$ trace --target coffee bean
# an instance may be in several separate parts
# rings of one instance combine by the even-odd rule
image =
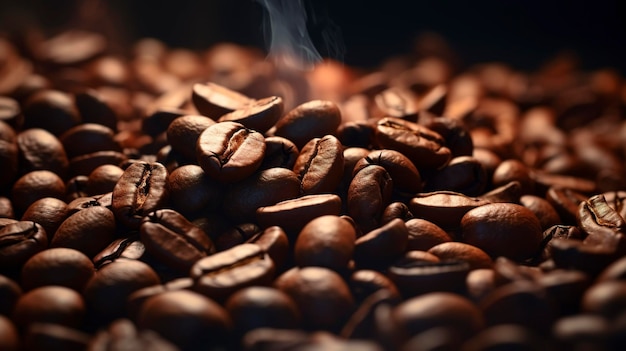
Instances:
[[[437,191],[439,192],[425,193],[418,194],[409,201],[409,208],[414,215],[433,223],[445,230],[454,229],[458,228],[464,215],[471,210],[490,203],[490,201],[479,198],[469,197],[459,193],[447,191]]]
[[[62,134],[59,138],[66,152],[69,159],[79,156],[100,151],[121,151],[120,147],[114,139],[114,131],[110,128],[100,124],[88,123],[84,123],[68,130]]]
[[[74,104],[73,97],[66,93],[56,90],[42,90],[29,97],[23,106],[24,120],[24,129],[37,128],[42,128],[57,136],[59,136],[66,131],[79,124],[81,120],[79,113]]]
[[[281,97],[274,96],[258,100],[257,100],[247,105],[232,112],[222,115],[218,120],[218,122],[230,121],[239,123],[243,125],[247,128],[255,130],[264,133],[268,130],[282,117],[283,111],[283,100]]]
[[[294,250],[294,256],[295,262],[299,267],[312,266],[316,266],[325,267],[337,271],[344,270],[347,266],[348,262],[352,257],[355,247],[356,233],[353,227],[346,221],[337,216],[330,215],[326,215],[315,218],[305,225],[300,232],[295,243]]]
[[[240,181],[254,173],[260,166],[265,153],[265,145],[263,135],[238,123],[232,122],[222,122],[213,125],[204,130],[198,139],[196,151],[198,163],[210,177],[219,181],[230,183]]]
[[[274,263],[277,271],[278,272],[282,271],[286,264],[288,259],[291,254],[290,249],[290,244],[287,235],[281,227],[275,226],[271,226],[249,238],[246,242],[258,245],[267,253]]]
[[[169,174],[167,181],[171,202],[175,209],[183,214],[188,215],[196,214],[200,211],[216,211],[219,207],[222,201],[224,190],[222,186],[217,182],[213,180],[197,165],[185,165],[177,168]]]
[[[401,193],[414,194],[420,192],[423,186],[421,177],[419,172],[408,158],[398,151],[392,150],[384,149],[370,152],[368,155],[356,163],[353,169],[353,175],[365,166],[372,165],[378,165],[383,167],[388,172],[394,183],[394,187]]]
[[[50,247],[59,247],[72,248],[82,252],[89,257],[93,257],[110,243],[114,238],[116,226],[115,217],[110,209],[100,206],[94,206],[82,210],[75,213],[62,222],[50,243]]]
[[[204,257],[213,253],[215,248],[210,238],[198,227],[194,225],[180,214],[172,210],[164,209],[149,214],[145,217],[140,227],[140,237],[145,246],[147,252],[159,260],[179,270],[186,274],[194,263]]]
[[[0,316],[9,316],[12,312],[17,301],[22,294],[22,290],[19,284],[13,280],[3,275],[0,275]]]
[[[266,149],[264,159],[259,169],[267,169],[276,167],[280,167],[290,169],[292,170],[299,155],[299,151],[293,142],[285,138],[277,136],[270,136],[265,138]]]
[[[68,327],[79,328],[83,323],[86,311],[86,305],[81,294],[72,289],[65,287],[51,285],[37,288],[30,291],[21,296],[17,303],[13,312],[13,319],[19,328],[25,328],[34,323],[42,322],[47,323],[57,323]]]
[[[14,221],[0,227],[0,265],[3,273],[14,269],[21,268],[24,263],[31,257],[37,253],[44,250],[48,245],[47,236],[44,229],[39,224],[29,221]]]
[[[443,261],[448,260],[457,260],[467,262],[471,269],[492,268],[492,261],[488,254],[479,248],[472,245],[451,241],[438,244],[430,248],[427,252],[436,256]]]
[[[56,232],[56,231],[63,221],[69,216],[70,212],[67,204],[63,201],[59,199],[51,197],[46,197],[33,202],[25,211],[21,219],[23,221],[30,221],[35,222],[42,226],[45,229],[49,243]]]
[[[117,220],[130,228],[138,228],[144,216],[151,212],[164,206],[168,199],[167,176],[167,172],[164,166],[158,163],[135,163],[126,169],[113,189],[113,198],[112,209]]]
[[[283,137],[291,140],[299,150],[310,140],[314,138],[319,138],[329,134],[334,134],[341,122],[341,113],[337,105],[331,101],[321,100],[313,100],[300,105],[290,111],[275,124],[276,128],[275,135]]]
[[[420,218],[414,218],[405,222],[408,234],[407,250],[419,250],[426,251],[436,245],[446,242],[452,241],[452,239],[448,233],[433,223]]]
[[[95,268],[89,257],[77,250],[66,248],[50,248],[32,256],[24,265],[21,272],[21,284],[25,290],[31,290],[38,287],[49,285],[55,285],[68,287],[82,293],[83,288],[95,272]]]
[[[25,174],[16,181],[13,185],[11,192],[13,200],[13,205],[19,214],[23,213],[31,204],[40,199],[47,197],[52,197],[60,199],[64,197],[66,189],[63,180],[56,174],[50,171],[44,170],[36,170]]]
[[[205,84],[194,84],[193,88],[192,99],[194,105],[201,114],[217,121],[223,115],[245,107],[253,103],[254,100],[223,86],[213,83]]]
[[[487,184],[487,175],[481,163],[471,156],[461,156],[454,158],[443,168],[429,176],[425,185],[424,191],[429,192],[444,190],[458,192],[470,196],[478,196],[482,194]]]
[[[303,146],[297,159],[294,165],[293,170],[298,176],[301,181],[301,191],[304,195],[328,193],[334,190],[339,185],[343,172],[344,163],[343,158],[343,147],[337,138],[331,135],[327,135],[321,138],[313,138]]]
[[[127,319],[119,319],[109,325],[107,329],[99,331],[95,336],[90,339],[87,350],[92,351],[103,349],[115,351],[122,350],[126,347],[130,347],[142,349],[148,349],[158,351],[175,351],[179,350],[176,346],[155,332],[147,329],[138,331],[134,323]]]
[[[353,178],[348,189],[347,200],[347,205],[348,213],[354,220],[361,231],[368,232],[378,227],[379,221],[382,214],[387,205],[391,202],[391,195],[393,187],[393,181],[388,173],[382,166],[372,165],[363,168],[356,173]]]
[[[47,130],[38,128],[32,128],[20,132],[17,136],[17,144],[19,151],[19,156],[20,168],[25,171],[44,170],[49,170],[63,177],[67,174],[69,166],[69,161],[66,150],[59,139]]]
[[[198,138],[203,131],[215,123],[216,122],[207,117],[199,115],[187,115],[176,118],[172,121],[167,128],[167,139],[173,149],[179,153],[184,157],[191,160],[196,160],[196,146]]]
[[[0,346],[3,350],[12,351],[18,351],[20,348],[20,337],[18,331],[10,319],[0,314]]]
[[[60,324],[52,323],[35,323],[30,325],[25,334],[24,340],[25,350],[35,350],[66,351],[76,351],[85,350],[89,342],[90,336],[86,333],[80,331],[76,328],[68,327]]]
[[[404,223],[401,219],[395,219],[371,231],[357,239],[355,243],[354,254],[354,258],[357,265],[361,267],[370,267],[387,263],[396,258],[405,251],[408,240],[408,231]]]

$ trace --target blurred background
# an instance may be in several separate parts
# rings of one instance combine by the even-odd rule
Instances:
[[[575,54],[579,59],[582,67],[588,69],[611,67],[626,73],[626,2],[617,0],[573,1],[499,0],[461,1],[443,0],[303,0],[308,15],[307,28],[316,47],[323,56],[337,59],[354,66],[373,67],[389,56],[413,51],[417,38],[431,32],[444,39],[457,54],[463,66],[480,62],[503,61],[515,68],[533,70],[558,53],[567,52]],[[227,41],[265,49],[263,30],[264,9],[257,0],[187,0],[165,1],[130,0],[24,0],[18,1],[0,0],[0,30],[11,31],[27,28],[42,28],[50,35],[65,28],[74,27],[103,31],[119,46],[127,45],[140,38],[151,37],[161,39],[170,46],[203,49],[215,43]]]

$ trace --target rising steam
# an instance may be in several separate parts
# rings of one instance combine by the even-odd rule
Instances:
[[[286,66],[291,69],[306,70],[311,70],[315,64],[321,61],[322,57],[314,45],[309,35],[307,28],[307,15],[303,0],[257,0],[266,10],[264,29],[265,36],[268,43],[268,58],[274,62],[278,67],[282,67]],[[328,35],[328,31],[322,31],[322,37],[324,41],[328,43],[331,39]],[[341,45],[334,45],[340,48]]]

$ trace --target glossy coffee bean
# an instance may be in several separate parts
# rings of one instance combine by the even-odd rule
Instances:
[[[406,249],[408,238],[408,231],[404,223],[401,219],[395,219],[373,230],[358,238],[355,243],[354,254],[354,259],[357,265],[361,267],[370,267],[390,262],[400,256]]]
[[[469,197],[461,193],[446,191],[439,191],[435,192],[418,194],[411,199],[409,203],[409,208],[416,217],[421,218],[433,223],[445,230],[457,229],[461,225],[461,220],[466,213],[473,209],[490,203],[489,200],[473,197]]]
[[[17,303],[13,312],[13,318],[17,326],[21,328],[25,328],[34,323],[42,322],[47,323],[56,323],[70,327],[79,328],[83,322],[86,312],[86,307],[85,302],[81,294],[69,288],[51,285],[37,288],[28,292],[21,296]]]
[[[179,153],[184,157],[191,160],[196,160],[196,146],[198,138],[203,131],[215,123],[216,122],[206,116],[196,115],[186,115],[177,118],[169,124],[167,131],[167,139],[173,150]]]
[[[0,314],[0,346],[3,350],[12,351],[18,351],[20,348],[20,337],[17,329],[10,319]]]
[[[448,292],[462,294],[465,292],[466,284],[466,278],[470,270],[470,266],[467,262],[460,260],[439,260],[435,257],[429,258],[421,252],[423,257],[416,259],[411,259],[410,254],[389,266],[387,275],[394,283],[403,296],[407,298],[428,293],[441,292]],[[413,253],[418,253],[418,251],[411,251],[406,254]]]
[[[379,223],[380,218],[384,210],[391,200],[393,185],[393,181],[388,173],[382,166],[372,165],[363,168],[356,173],[353,178],[348,189],[347,198],[347,205],[348,213],[354,220],[362,231],[367,232],[377,228]]]
[[[373,270],[361,269],[353,272],[348,281],[350,289],[356,301],[363,301],[372,294],[380,290],[387,290],[392,296],[399,297],[400,294],[394,282],[385,275],[377,271]]]
[[[299,150],[310,140],[314,138],[320,138],[325,135],[334,134],[341,122],[341,113],[337,105],[331,101],[321,100],[313,100],[300,105],[290,111],[276,123],[275,135],[283,137],[291,140]]]
[[[368,165],[378,165],[383,167],[388,172],[394,183],[394,187],[400,192],[404,193],[413,194],[420,192],[423,186],[420,174],[413,162],[401,153],[394,150],[385,149],[381,150],[376,150],[371,152],[365,157],[356,163],[354,167],[353,173],[357,172],[362,168]]]
[[[50,243],[50,247],[58,248],[62,247],[75,249],[82,252],[89,257],[93,257],[110,243],[114,239],[116,226],[115,216],[112,211],[105,207],[101,206],[94,206],[82,210],[75,213],[62,222]]]
[[[248,243],[239,245],[229,249],[198,260],[191,268],[190,275],[194,280],[194,291],[214,299],[221,300],[238,290],[252,285],[269,285],[274,277],[275,271],[274,263],[267,253],[258,245]]]
[[[59,138],[65,150],[69,159],[82,155],[88,154],[100,151],[121,151],[121,148],[114,138],[114,131],[110,128],[100,124],[88,123],[84,123],[70,129],[63,133]]]
[[[267,253],[274,263],[276,267],[276,271],[279,272],[283,270],[291,253],[289,240],[286,233],[281,227],[275,226],[271,226],[249,238],[246,242],[258,245]]]
[[[78,292],[82,292],[87,282],[95,273],[95,268],[89,257],[77,250],[66,248],[50,248],[39,253],[31,257],[24,265],[21,272],[21,284],[24,289],[28,291],[38,287],[49,285],[56,285],[70,288]]]
[[[0,315],[7,316],[11,315],[12,312],[17,301],[22,294],[22,290],[19,284],[15,281],[3,275],[0,275]]]
[[[39,128],[25,129],[17,135],[17,144],[19,152],[19,158],[20,166],[23,172],[38,170],[48,170],[60,175],[63,177],[67,174],[69,165],[69,160],[66,149],[58,138],[47,130]]]
[[[213,253],[215,249],[213,242],[204,231],[190,222],[183,216],[174,210],[162,209],[149,214],[145,217],[139,229],[140,233],[140,237],[148,253],[158,260],[186,274],[193,264],[202,258]]]
[[[66,131],[80,123],[80,116],[74,104],[72,96],[66,93],[56,90],[42,90],[29,97],[23,106],[24,118],[24,129],[35,128],[40,128],[45,129],[55,135],[59,136]]]
[[[461,221],[463,240],[467,243],[483,250],[493,257],[502,256],[518,260],[522,260],[530,257],[538,251],[543,237],[540,223],[536,216],[531,211],[520,205],[503,203],[484,205],[469,211],[464,215]]]
[[[548,201],[543,198],[532,195],[523,195],[520,199],[520,203],[524,206],[532,211],[537,217],[540,221],[541,226],[542,230],[546,230],[554,225],[561,223],[560,217],[552,205]]]
[[[327,215],[315,218],[304,226],[300,232],[295,243],[294,250],[294,256],[295,262],[299,267],[312,266],[316,266],[325,267],[336,271],[340,271],[346,268],[348,263],[352,258],[355,247],[356,233],[354,227],[346,221],[338,216]]]
[[[236,122],[221,122],[213,125],[204,130],[197,140],[196,153],[198,163],[211,178],[226,183],[236,182],[244,179],[256,171],[261,164],[265,153],[265,145],[263,135]]]
[[[25,174],[16,181],[13,185],[11,192],[14,208],[18,213],[22,213],[34,202],[42,198],[48,197],[63,198],[66,190],[63,180],[56,174],[50,171],[44,170],[37,170]]]
[[[69,327],[55,323],[34,323],[27,328],[24,339],[24,346],[26,350],[39,350],[62,351],[77,351],[84,350],[89,342],[90,336],[77,328]]]
[[[487,253],[475,246],[459,242],[451,241],[438,244],[430,248],[427,252],[436,256],[443,261],[444,260],[460,260],[468,263],[471,269],[491,268],[493,263],[491,259]]]
[[[88,351],[105,350],[117,351],[129,347],[140,349],[148,349],[158,351],[178,351],[179,349],[173,344],[165,339],[154,331],[146,329],[142,330],[138,330],[135,324],[127,319],[119,319],[109,325],[107,329],[99,331],[96,335],[90,338],[87,348]]]
[[[213,83],[195,84],[192,90],[192,101],[197,110],[203,115],[217,121],[223,115],[232,111],[243,108],[252,103],[254,100],[223,86]]]
[[[407,250],[419,250],[426,251],[432,247],[439,244],[452,241],[452,237],[442,229],[433,223],[420,218],[413,218],[405,222],[405,225],[408,231],[408,235]]]
[[[327,193],[334,191],[342,179],[344,163],[343,156],[343,147],[338,139],[331,135],[327,135],[320,138],[313,138],[303,146],[297,159],[294,165],[293,170],[298,176],[301,182],[302,193],[305,195]]]
[[[29,221],[14,221],[0,227],[0,265],[2,272],[9,272],[12,270],[20,268],[28,259],[37,253],[43,251],[48,245],[47,235],[44,229],[39,224]]]
[[[48,241],[50,241],[63,221],[69,216],[69,212],[68,205],[63,201],[59,199],[50,197],[45,197],[34,202],[25,211],[21,219],[23,221],[32,221],[41,225],[45,230],[48,237]]]
[[[266,169],[276,167],[280,167],[290,169],[292,170],[299,155],[299,151],[293,142],[285,138],[277,136],[270,136],[265,138],[266,150],[264,158],[262,163],[259,169]]]
[[[151,212],[164,206],[168,202],[167,171],[163,165],[159,163],[142,163],[135,163],[126,168],[113,190],[113,198],[112,209],[117,220],[130,228],[138,228],[144,216]]]
[[[470,196],[478,196],[483,193],[487,185],[487,175],[481,163],[471,156],[461,156],[454,158],[443,168],[434,173],[428,177],[424,190],[428,192],[443,190],[458,192]]]
[[[230,121],[240,123],[248,128],[264,133],[268,130],[282,117],[283,111],[283,99],[277,96],[273,96],[254,101],[247,105],[232,112],[223,115],[219,118],[218,122]]]

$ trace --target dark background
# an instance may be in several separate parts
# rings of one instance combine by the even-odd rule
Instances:
[[[368,67],[375,66],[391,55],[412,51],[417,35],[426,32],[436,32],[446,39],[465,65],[488,61],[503,61],[518,69],[535,69],[544,61],[563,51],[570,51],[578,56],[583,67],[588,69],[612,67],[626,73],[626,18],[624,1],[612,0],[580,1],[494,0],[467,1],[429,0],[413,1],[407,0],[304,0],[309,15],[308,27],[314,43],[322,55],[344,60],[345,64]],[[165,1],[130,0],[30,0],[16,1],[0,0],[0,27],[12,29],[33,26],[43,26],[50,33],[70,25],[93,29],[100,28],[115,38],[117,44],[130,42],[141,37],[157,37],[174,47],[205,48],[218,42],[229,41],[263,48],[263,9],[256,0],[187,0]],[[335,41],[324,40],[330,35]]]

